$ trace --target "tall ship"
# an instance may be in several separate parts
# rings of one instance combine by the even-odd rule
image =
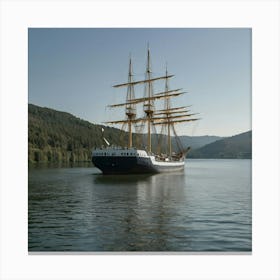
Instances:
[[[184,168],[186,155],[190,148],[184,148],[175,130],[175,125],[179,123],[192,122],[198,120],[198,118],[193,118],[194,113],[190,112],[189,106],[172,107],[171,103],[171,99],[180,96],[185,93],[180,89],[169,89],[169,80],[175,76],[169,74],[166,67],[165,74],[157,77],[153,77],[151,67],[150,51],[148,47],[147,56],[147,62],[145,74],[145,79],[134,81],[133,77],[131,57],[129,61],[128,81],[125,83],[114,85],[113,88],[126,88],[126,98],[125,102],[117,104],[109,105],[110,109],[120,107],[124,109],[125,113],[125,119],[106,122],[108,124],[118,124],[122,125],[122,130],[127,130],[127,142],[125,145],[111,146],[107,139],[103,137],[106,147],[94,149],[92,153],[92,163],[105,174],[138,174],[182,171]],[[135,98],[134,87],[144,85],[144,96]],[[163,81],[163,90],[154,94],[154,83],[158,83],[159,81]],[[137,115],[136,108],[138,112],[140,106],[141,114]],[[159,107],[159,102],[161,102],[162,108]],[[155,132],[160,129],[160,134]],[[139,137],[142,138],[139,144]]]

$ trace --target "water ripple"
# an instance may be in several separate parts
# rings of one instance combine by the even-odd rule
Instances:
[[[188,160],[185,173],[132,176],[103,176],[96,169],[87,167],[71,168],[41,168],[29,170],[28,211],[28,245],[29,251],[82,251],[88,252],[107,251],[132,251],[213,252],[251,251],[252,247],[251,208],[251,160]]]

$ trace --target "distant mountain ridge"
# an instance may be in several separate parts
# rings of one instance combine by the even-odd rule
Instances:
[[[180,140],[185,147],[191,146],[190,147],[193,149],[197,149],[211,143],[224,138],[225,137],[215,136],[211,136],[205,135],[207,136],[180,136]]]
[[[28,107],[28,158],[29,162],[67,162],[90,161],[92,148],[104,146],[103,136],[113,145],[119,145],[126,142],[127,134],[120,130],[112,127],[94,124],[76,117],[69,113],[29,104]],[[215,145],[224,145],[222,141],[228,139],[216,136],[179,136],[184,147],[191,146],[192,149],[190,153],[190,157],[209,157],[211,154],[211,150],[215,149]],[[135,133],[132,138],[135,144],[138,141]],[[152,142],[156,144],[156,136],[153,136]],[[240,145],[240,151],[236,150],[237,153],[243,152],[243,149]],[[212,144],[215,144],[213,148],[206,147]],[[105,128],[103,134],[101,128]],[[146,138],[142,134],[141,138]],[[215,150],[220,150],[217,146]],[[214,157],[216,153],[212,153]],[[175,142],[173,137],[172,142]]]
[[[189,157],[196,158],[245,158],[249,159],[252,158],[252,130],[247,132],[243,133],[230,137],[225,138],[214,142],[209,144],[190,152]]]

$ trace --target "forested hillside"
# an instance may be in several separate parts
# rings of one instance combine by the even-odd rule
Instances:
[[[29,104],[28,109],[28,154],[30,162],[64,162],[89,161],[92,148],[101,146],[104,144],[102,138],[102,126],[93,124],[75,117],[71,114],[58,111]],[[118,144],[120,137],[120,130],[112,128],[104,130],[104,136],[113,144]]]

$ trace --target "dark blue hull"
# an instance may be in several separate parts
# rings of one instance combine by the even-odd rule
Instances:
[[[105,174],[141,174],[154,173],[158,173],[157,169],[154,167],[150,159],[148,158],[139,158],[131,156],[132,157],[104,156],[93,156],[92,159],[93,164]]]

